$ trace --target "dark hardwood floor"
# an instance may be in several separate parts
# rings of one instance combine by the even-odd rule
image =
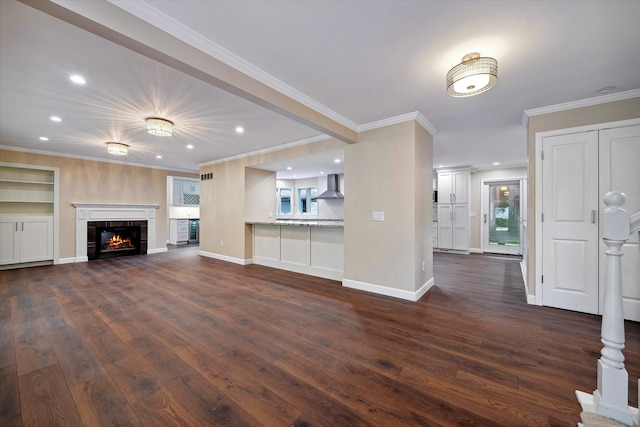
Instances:
[[[104,425],[185,426],[214,425],[315,426],[498,426],[576,426],[580,410],[573,390],[592,391],[596,385],[596,364],[600,348],[600,317],[526,304],[519,263],[498,256],[434,254],[436,286],[417,303],[341,288],[340,283],[253,265],[242,266],[197,256],[197,247],[185,247],[162,254],[92,261],[88,263],[0,271],[0,426]],[[626,366],[630,376],[630,403],[637,405],[637,379],[640,375],[640,324],[627,322]]]

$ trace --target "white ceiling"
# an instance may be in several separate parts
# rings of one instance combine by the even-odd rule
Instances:
[[[521,119],[524,110],[596,97],[598,89],[614,85],[616,93],[640,88],[640,35],[637,20],[640,15],[640,0],[525,1],[292,1],[112,0],[114,4],[177,36],[186,34],[201,37],[238,64],[245,64],[259,80],[275,82],[299,99],[353,129],[394,117],[419,111],[437,131],[434,138],[434,165],[489,167],[496,161],[505,166],[526,164],[526,132]],[[6,147],[109,160],[104,143],[113,139],[130,144],[130,155],[120,161],[195,172],[200,164],[321,136],[319,132],[221,90],[13,0],[1,0],[0,9],[0,142]],[[450,98],[445,91],[445,74],[472,50],[499,60],[499,84],[488,92],[471,98]],[[168,117],[176,123],[174,136],[165,139],[145,133],[143,118],[158,115]],[[81,73],[88,81],[81,88],[68,81],[70,73]],[[56,114],[64,120],[57,125],[48,118]],[[247,130],[240,136],[233,131],[238,124]],[[39,141],[40,136],[50,137],[48,142]]]

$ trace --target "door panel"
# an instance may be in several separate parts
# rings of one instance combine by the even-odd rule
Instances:
[[[453,247],[452,234],[453,234],[452,227],[452,204],[438,204],[438,248],[446,249],[450,249]]]
[[[457,204],[453,206],[453,237],[452,248],[458,250],[468,250],[468,204],[461,205]]]
[[[631,215],[640,211],[640,125],[600,131],[600,199],[609,191],[621,191],[628,197],[624,207]],[[621,249],[624,255],[621,259],[622,272],[623,313],[626,320],[640,321],[640,249],[638,245],[638,233],[634,233]],[[606,270],[606,257],[604,253],[606,246],[602,241],[604,231],[600,228],[600,295],[604,294]],[[601,210],[605,206],[601,204]]]
[[[564,135],[544,138],[543,143],[544,159],[542,165],[543,171],[542,186],[544,219],[542,223],[543,247],[543,305],[592,313],[598,313],[598,228],[597,223],[598,195],[598,132],[586,132],[578,134]]]

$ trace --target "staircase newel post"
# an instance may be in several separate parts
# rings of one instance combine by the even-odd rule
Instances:
[[[624,319],[622,308],[622,302],[621,247],[628,238],[630,233],[630,216],[622,207],[626,201],[625,194],[618,192],[609,192],[604,197],[604,202],[607,207],[604,212],[604,236],[603,240],[607,247],[605,252],[606,258],[606,272],[601,334],[601,341],[604,346],[601,351],[601,356],[598,361],[597,378],[597,389],[593,392],[596,412],[601,415],[619,421],[628,425],[633,425],[633,417],[628,405],[628,374],[624,366],[624,357],[622,351],[625,345]]]

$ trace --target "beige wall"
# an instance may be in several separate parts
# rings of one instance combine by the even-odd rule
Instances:
[[[529,118],[527,136],[528,140],[529,180],[528,178],[529,187],[528,220],[529,232],[528,236],[529,246],[528,276],[529,290],[531,294],[535,293],[535,254],[536,248],[535,235],[536,229],[535,214],[536,170],[535,145],[535,134],[539,132],[624,120],[636,118],[640,118],[640,97],[638,97],[609,103],[535,116]]]
[[[60,259],[75,257],[75,209],[71,204],[76,202],[93,203],[124,203],[157,204],[161,207],[156,211],[157,231],[156,246],[160,248],[165,247],[168,236],[167,213],[167,176],[184,176],[196,178],[197,174],[190,174],[104,162],[6,150],[0,150],[0,161],[14,163],[55,167],[59,168],[60,184],[59,194],[60,208],[59,225],[60,229],[59,252]]]
[[[245,217],[246,221],[260,221],[267,217],[273,221],[276,216],[276,195],[275,191],[276,185],[276,173],[274,172],[247,167],[245,170],[246,189],[245,194]]]
[[[345,147],[345,177],[348,181],[349,193],[345,200],[345,279],[406,291],[414,292],[432,277],[432,263],[429,258],[427,271],[422,272],[422,260],[431,256],[427,240],[431,239],[431,214],[430,203],[432,166],[432,137],[426,132],[422,132],[416,122],[408,122],[360,133],[358,143]],[[384,212],[384,221],[371,221],[374,210]]]
[[[481,240],[482,212],[481,200],[482,194],[482,181],[485,180],[517,178],[527,178],[527,167],[520,168],[498,169],[479,171],[471,174],[470,181],[470,187],[469,198],[470,196],[469,212],[476,212],[476,217],[470,216],[470,223],[469,246],[471,250],[479,249],[481,250],[483,246]],[[526,217],[526,211],[521,214]]]

